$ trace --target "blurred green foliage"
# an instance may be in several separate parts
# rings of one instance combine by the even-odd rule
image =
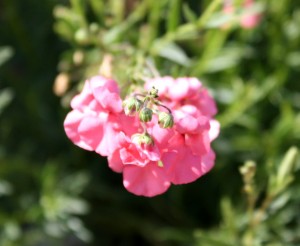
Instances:
[[[243,245],[247,246],[266,245],[300,246],[300,202],[299,159],[297,155],[300,137],[300,112],[300,2],[288,0],[277,1],[259,0],[250,12],[261,13],[261,23],[253,29],[243,29],[237,23],[245,10],[241,1],[235,1],[236,15],[229,17],[222,13],[222,0],[162,0],[158,1],[146,0],[74,0],[66,1],[52,0],[36,1],[3,0],[0,5],[0,246],[26,245],[195,245],[208,246]],[[119,81],[124,90],[141,81],[146,76],[161,75],[184,76],[197,76],[209,88],[217,101],[219,109],[218,119],[222,124],[221,134],[214,144],[217,155],[216,165],[213,171],[192,184],[172,187],[166,194],[150,199],[131,195],[121,186],[121,176],[108,169],[104,158],[77,148],[66,138],[62,125],[71,97],[76,94],[84,79],[99,72],[111,75]]]

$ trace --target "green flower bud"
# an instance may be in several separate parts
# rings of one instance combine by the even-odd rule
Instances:
[[[142,108],[139,114],[139,119],[143,122],[147,122],[151,121],[153,112],[151,112],[153,111],[149,108],[144,107],[143,110]]]
[[[143,144],[148,145],[152,145],[154,143],[153,140],[150,135],[146,132],[147,133],[139,134],[135,134],[131,137],[133,138],[131,139],[138,138],[136,139],[139,145]]]
[[[154,87],[153,86],[149,93],[153,98],[157,98],[158,96],[158,89],[157,89]]]
[[[160,112],[158,116],[158,125],[159,123],[160,127],[165,128],[171,128],[174,124],[174,120],[172,114],[164,112]]]
[[[150,145],[153,144],[153,140],[149,134],[147,133],[143,133],[145,134],[141,134],[140,139],[140,144]]]
[[[136,112],[139,111],[142,106],[143,103],[140,100],[133,97],[129,97],[131,98],[126,99],[123,103],[124,110],[126,115],[130,115],[131,116],[135,115]]]

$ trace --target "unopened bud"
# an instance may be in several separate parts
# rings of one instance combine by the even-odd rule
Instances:
[[[142,102],[140,100],[133,97],[129,97],[131,98],[126,99],[123,103],[124,110],[126,115],[128,115],[132,116],[138,111],[139,111],[142,105]]]
[[[150,145],[153,144],[153,140],[149,134],[147,133],[143,133],[145,134],[141,134],[140,140],[140,144]]]
[[[164,112],[160,112],[158,116],[158,125],[159,123],[160,127],[165,128],[171,128],[174,124],[174,120],[172,114]]]
[[[132,136],[132,140],[135,142],[136,140],[139,145],[143,144],[148,145],[152,145],[154,143],[153,140],[150,135],[146,132],[147,133],[139,134],[135,134]]]
[[[142,109],[139,114],[139,119],[143,122],[148,122],[152,120],[152,115],[153,113],[151,109],[145,107],[145,108]]]
[[[157,98],[158,96],[158,89],[157,89],[154,87],[153,86],[149,93],[153,98]]]

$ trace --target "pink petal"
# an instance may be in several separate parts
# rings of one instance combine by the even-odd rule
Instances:
[[[212,119],[211,121],[210,119],[210,126],[209,135],[210,141],[212,141],[217,138],[218,134],[219,136],[220,128],[220,123],[216,120]]]
[[[155,124],[151,130],[152,130],[151,132],[149,131],[151,135],[152,135],[155,140],[155,145],[156,143],[158,147],[161,151],[162,150],[168,147],[168,143],[172,136],[175,134],[174,129],[166,129],[162,128],[157,124]]]
[[[168,174],[170,179],[173,184],[182,184],[189,183],[194,181],[204,174],[201,163],[201,156],[193,155],[189,149],[185,147],[181,147],[176,153],[176,151],[163,154],[162,163],[166,166]]]
[[[105,123],[103,127],[103,133],[102,138],[97,147],[95,151],[101,155],[104,156],[108,156],[112,154],[118,147],[119,149],[119,144],[120,144],[118,140],[119,140],[118,136],[119,132],[115,131],[115,130],[112,123],[108,121],[108,122]]]
[[[188,80],[190,92],[197,93],[198,93],[200,88],[201,88],[202,85],[200,81],[196,78],[195,78],[191,77],[193,78],[188,78]]]
[[[160,155],[159,150],[156,144],[155,143],[152,145],[147,146],[143,144],[142,148],[138,149],[146,156],[146,158],[152,161],[159,161],[160,159]]]
[[[123,183],[125,188],[129,191],[134,194],[148,197],[152,197],[163,193],[170,187],[170,183],[166,174],[164,168],[158,166],[156,162],[152,162],[143,167],[141,167],[132,165],[128,165],[124,167],[123,174]]]
[[[156,144],[155,143],[148,145],[144,144],[140,144],[139,142],[139,138],[137,135],[134,137],[132,137],[132,144],[133,142],[135,146],[138,151],[139,154],[141,158],[150,160],[151,161],[156,161],[160,160],[160,155],[159,150]]]
[[[210,171],[214,164],[215,155],[213,151],[211,151],[207,154],[201,157],[202,156],[193,155],[189,149],[182,147],[184,148],[179,148],[175,151],[169,153],[165,153],[163,156],[162,161],[167,170],[167,173],[170,179],[173,184],[184,184],[192,182],[196,180],[205,174]]]
[[[248,14],[244,16],[243,16],[241,20],[241,23],[240,23],[242,27],[246,29],[250,29],[255,27],[259,24],[261,17],[260,19],[260,15],[254,14]]]
[[[166,94],[167,92],[168,87],[173,83],[173,78],[171,77],[164,77],[160,78],[150,79],[145,83],[145,88],[148,92],[153,86],[157,89],[158,89],[158,95],[161,96]]]
[[[195,116],[199,114],[199,111],[196,106],[190,104],[187,104],[183,105],[181,108],[180,106],[180,111],[186,114],[190,115]]]
[[[181,133],[196,133],[200,130],[197,118],[194,117],[186,114],[183,117],[179,116],[178,118],[178,114],[175,112],[174,111],[175,115],[174,115],[176,126],[176,130]]]
[[[122,110],[122,103],[121,99],[119,95],[115,93],[111,93],[109,90],[104,88],[104,89],[100,87],[94,89],[94,94],[95,98],[103,107],[104,108],[112,112],[117,113],[121,112]]]
[[[120,151],[120,157],[123,163],[126,164],[131,164],[141,166],[145,166],[150,160],[143,158],[142,159],[138,150],[137,150],[135,145],[131,144],[125,148],[121,148]]]
[[[213,98],[211,97],[206,89],[201,89],[201,91],[199,95],[200,108],[201,112],[203,115],[212,117],[213,116],[217,113],[217,109],[216,104]]]
[[[81,140],[80,135],[78,132],[78,128],[84,116],[81,112],[77,110],[72,110],[66,117],[64,123],[64,128],[67,135],[70,140],[76,145],[82,148],[90,151],[94,149],[89,145],[85,143],[85,142]]]
[[[92,150],[96,150],[96,149],[103,137],[103,120],[101,117],[85,116],[80,123],[78,127],[78,132],[82,141],[92,148]],[[105,115],[102,117],[105,118]]]
[[[107,89],[112,92],[119,94],[119,90],[118,85],[114,80],[106,78],[102,76],[93,76],[95,77],[90,78],[89,82],[91,91],[94,93],[95,89],[100,88]]]
[[[90,90],[88,82],[86,81],[84,85],[83,89],[80,94],[76,95],[71,101],[71,107],[74,109],[80,109],[87,105],[93,100],[93,96]]]
[[[110,93],[107,89],[103,95],[102,105],[104,106],[105,104],[105,108],[106,108],[112,112],[117,113],[119,113],[123,111],[122,105],[122,101],[119,95],[115,93]]]
[[[124,132],[127,136],[131,137],[134,134],[139,132],[139,128],[141,128],[140,123],[140,121],[135,117],[128,116],[123,113],[119,113],[121,114],[117,114],[116,117],[115,122],[117,122],[116,126],[116,130]]]
[[[204,174],[208,172],[213,168],[215,160],[215,154],[213,150],[210,150],[206,155],[202,156],[201,167],[202,173]]]
[[[123,163],[121,159],[120,160],[120,155],[119,151],[115,151],[112,155],[108,156],[108,164],[111,169],[116,172],[121,173],[123,170]]]
[[[188,93],[189,90],[189,86],[188,81],[184,78],[177,78],[173,83],[168,89],[169,97],[174,100],[180,100],[186,97]]]
[[[208,153],[208,152],[210,149],[210,141],[209,137],[208,132],[204,132],[200,134],[185,134],[185,142],[187,146],[191,149],[193,154],[198,155],[202,155]]]

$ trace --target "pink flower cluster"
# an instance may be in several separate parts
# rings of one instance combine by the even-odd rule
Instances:
[[[261,15],[257,13],[244,13],[239,20],[240,26],[246,29],[251,29],[255,27],[259,24],[261,19]],[[223,11],[224,13],[230,15],[234,14],[235,10],[234,3],[233,5],[233,0],[224,0],[224,4]],[[253,8],[254,2],[254,0],[244,0],[243,5],[243,7],[245,11],[249,11],[249,9]],[[225,28],[227,27],[226,25]]]
[[[65,131],[73,143],[84,149],[96,152],[103,156],[107,156],[109,166],[112,170],[123,173],[123,183],[126,189],[135,194],[150,197],[163,193],[173,184],[184,184],[194,181],[209,171],[214,165],[215,155],[211,147],[211,142],[219,134],[219,123],[212,118],[216,113],[216,106],[214,101],[207,91],[196,78],[180,78],[176,79],[169,77],[150,79],[144,84],[147,90],[153,87],[158,88],[159,101],[171,109],[174,117],[174,127],[165,129],[159,126],[157,116],[153,115],[152,120],[144,124],[153,142],[149,144],[140,141],[141,134],[144,130],[138,116],[127,116],[122,108],[122,102],[116,81],[99,76],[96,76],[86,81],[82,92],[71,100],[72,111],[67,116],[64,123]]]

